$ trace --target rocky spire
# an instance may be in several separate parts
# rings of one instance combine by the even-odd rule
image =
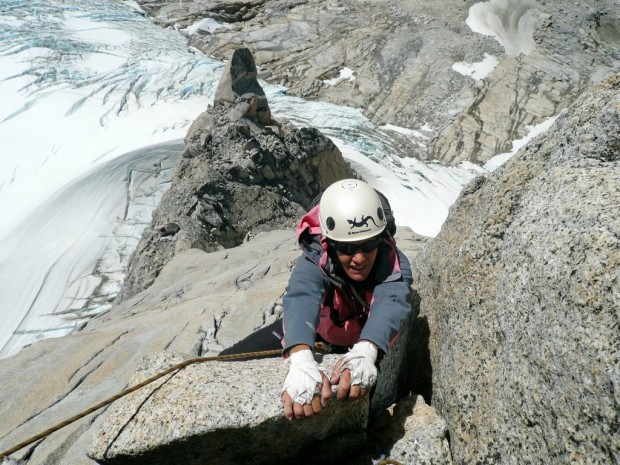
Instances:
[[[314,128],[297,128],[286,122],[280,123],[272,119],[265,93],[257,81],[254,59],[247,48],[234,50],[217,87],[214,105],[201,114],[189,129],[185,139],[185,147],[178,160],[170,190],[164,195],[131,260],[123,288],[117,298],[117,303],[150,286],[165,264],[177,253],[194,247],[208,252],[236,246],[259,232],[293,227],[316,195],[335,180],[355,176],[333,142]]]
[[[257,80],[257,71],[253,56],[247,48],[241,48],[233,51],[232,55],[223,72],[215,93],[214,100],[214,104],[232,104],[239,101],[247,102],[248,106],[247,110],[244,116],[255,122],[259,122],[264,125],[272,124],[271,113],[265,93]]]

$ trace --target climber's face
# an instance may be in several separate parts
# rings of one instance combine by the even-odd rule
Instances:
[[[354,281],[363,281],[368,277],[374,265],[377,255],[378,247],[382,240],[381,238],[371,238],[373,239],[352,242],[340,243],[336,242],[332,244],[336,250],[341,265],[348,277]]]

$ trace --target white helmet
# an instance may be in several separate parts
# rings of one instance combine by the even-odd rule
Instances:
[[[320,200],[319,216],[322,235],[337,242],[351,242],[371,238],[380,234],[385,230],[387,223],[380,198],[376,191],[365,182],[355,179],[344,179],[334,183],[325,190]]]

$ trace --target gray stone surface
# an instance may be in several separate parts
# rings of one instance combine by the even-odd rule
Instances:
[[[283,417],[280,399],[281,384],[273,381],[286,377],[286,367],[279,358],[239,362],[209,362],[189,366],[163,381],[154,383],[126,397],[109,410],[105,422],[99,430],[89,456],[102,464],[167,464],[174,463],[195,464],[211,463],[221,465],[242,463],[263,464],[313,462],[307,461],[310,453],[319,458],[313,463],[323,463],[340,458],[347,451],[363,447],[366,440],[365,428],[368,414],[368,397],[352,402],[340,402],[332,398],[319,416],[307,421],[288,421]],[[171,354],[156,354],[142,362],[146,369],[139,370],[132,383],[137,383],[183,360],[182,356]],[[321,368],[330,373],[338,358],[335,354],[322,357]]]
[[[493,175],[478,178],[467,187],[452,208],[440,234],[420,253],[414,287],[420,296],[420,315],[428,319],[430,330],[429,344],[432,364],[433,402],[449,426],[453,457],[457,463],[590,463],[603,464],[620,462],[619,412],[620,398],[620,220],[620,76],[614,77],[583,95],[555,124],[546,136],[536,139]]]
[[[249,115],[253,120],[257,117],[263,124],[268,125],[271,121],[271,117],[267,99],[262,88],[258,83],[257,78],[257,70],[253,57],[247,48],[243,48],[233,51],[232,55],[228,61],[223,71],[214,96],[214,104],[225,103],[231,104],[244,95],[251,94],[255,99],[256,109]]]
[[[281,228],[293,227],[319,192],[338,179],[356,176],[332,141],[315,129],[295,127],[288,123],[281,124],[272,120],[265,94],[256,79],[256,69],[251,55],[247,49],[235,50],[220,80],[215,98],[215,105],[199,116],[189,129],[185,139],[185,147],[177,162],[170,190],[166,192],[153,214],[151,225],[144,230],[142,239],[132,257],[124,284],[115,301],[121,302],[151,285],[165,264],[177,253],[194,248],[209,251],[233,247],[260,232]]]
[[[66,337],[46,340],[26,348],[15,356],[0,360],[2,391],[0,399],[0,450],[5,450],[46,429],[116,394],[129,386],[145,356],[166,351],[182,354],[186,357],[214,355],[282,315],[281,300],[294,262],[299,255],[293,230],[278,230],[259,234],[251,240],[235,248],[207,253],[196,248],[177,254],[165,267],[149,288],[89,322],[84,328]],[[28,465],[93,465],[93,461],[85,455],[94,442],[94,435],[103,425],[107,410],[103,409],[64,428],[32,446],[22,449],[11,457],[16,460],[28,457]],[[397,240],[412,262],[425,241],[403,227],[398,229]],[[274,387],[280,387],[284,380],[274,376],[271,380]],[[273,409],[281,409],[278,399]],[[334,448],[341,455],[341,448]]]
[[[404,398],[386,410],[374,428],[384,444],[389,447],[389,458],[405,464],[418,464],[449,465],[453,464],[449,446],[449,436],[446,423],[437,413],[434,408],[426,404],[421,396],[412,395]]]
[[[241,46],[249,48],[255,57],[260,76],[270,82],[287,86],[287,94],[359,108],[376,124],[389,123],[413,129],[430,128],[428,144],[403,136],[402,144],[409,147],[412,156],[437,159],[452,165],[466,159],[480,164],[495,154],[510,151],[512,141],[526,135],[532,126],[568,107],[583,90],[612,71],[620,72],[620,19],[616,0],[566,3],[562,0],[504,0],[500,1],[452,0],[433,2],[422,0],[311,0],[307,1],[281,0],[237,2],[223,1],[137,1],[156,24],[181,30],[204,18],[210,18],[223,23],[221,27],[189,36],[189,44],[218,59],[227,59],[231,49]],[[506,49],[493,37],[475,32],[465,23],[473,5],[484,6],[483,20],[502,27],[497,33],[506,44]],[[495,57],[498,65],[483,80],[463,75],[452,69],[455,63],[473,64],[481,62],[489,56]],[[352,78],[337,79],[345,67],[353,72]]]
[[[233,249],[211,253],[192,249],[175,257],[148,290],[112,308],[108,313],[90,321],[84,329],[63,338],[45,340],[25,349],[15,356],[0,360],[2,391],[0,398],[0,450],[4,450],[100,402],[125,388],[145,355],[167,350],[193,355],[213,355],[243,338],[281,313],[280,299],[284,291],[293,262],[299,255],[292,230],[260,234],[248,243]],[[29,465],[65,464],[72,465],[92,463],[84,454],[92,442],[93,430],[100,424],[102,410],[49,436],[30,453],[28,447],[15,454],[15,460],[30,455]]]

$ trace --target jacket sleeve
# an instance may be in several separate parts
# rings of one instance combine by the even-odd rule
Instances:
[[[401,279],[378,284],[374,289],[373,298],[368,319],[362,331],[360,339],[368,340],[376,344],[383,353],[387,353],[390,342],[397,334],[403,322],[411,310],[411,293],[412,275],[410,263],[404,254],[398,249],[398,257],[401,269]]]
[[[316,336],[316,329],[318,325],[320,307],[325,291],[325,282],[323,273],[319,266],[303,255],[298,260],[294,267],[283,299],[284,305],[283,325],[284,333],[283,344],[285,352],[294,345],[305,344],[314,347]]]

